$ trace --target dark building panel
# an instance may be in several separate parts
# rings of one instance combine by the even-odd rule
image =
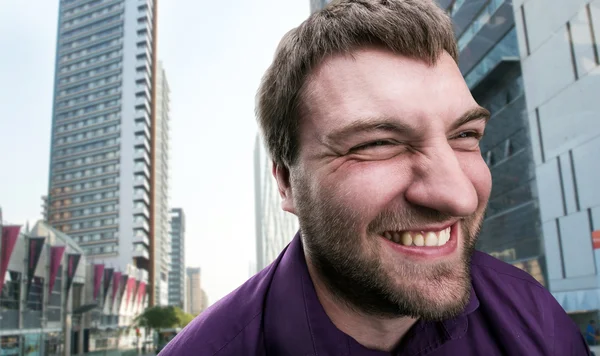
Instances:
[[[487,53],[491,49],[503,38],[506,33],[514,27],[513,7],[511,2],[505,2],[495,11],[486,24],[481,27],[474,35],[473,37],[460,52],[459,61],[459,67],[463,75],[467,74]],[[466,32],[460,36],[468,36]]]
[[[532,273],[542,282],[546,280],[545,264],[535,177],[535,167],[529,132],[526,104],[519,62],[509,61],[500,64],[488,71],[486,76],[476,86],[472,92],[476,101],[490,111],[492,115],[481,143],[482,155],[490,168],[493,184],[488,208],[478,243],[477,248],[507,262],[518,265]],[[517,42],[508,42],[516,46]]]
[[[462,1],[455,1],[454,4],[451,8],[451,14],[453,19],[453,23],[456,37],[459,37],[464,31],[473,21],[483,8],[488,2],[487,0],[466,0]]]

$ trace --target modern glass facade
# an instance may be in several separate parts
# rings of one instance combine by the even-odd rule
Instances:
[[[539,193],[540,213],[548,270],[549,288],[562,307],[583,327],[590,320],[600,318],[600,199],[598,154],[600,150],[600,102],[597,97],[600,90],[600,65],[598,41],[600,37],[600,2],[587,0],[548,2],[532,0],[518,0],[513,2],[516,23],[530,131],[533,144],[534,169],[537,175],[537,183],[535,187]]]
[[[255,178],[255,203],[256,225],[256,265],[257,271],[261,270],[272,262],[292,239],[299,228],[298,220],[296,216],[286,212],[281,209],[281,200],[276,181],[271,172],[272,163],[258,135],[255,142],[254,162]]]
[[[153,184],[152,180],[153,120],[154,35],[155,11],[153,0],[60,0],[59,14],[51,146],[48,205],[48,220],[54,227],[72,236],[91,259],[101,260],[123,270],[132,263],[152,271],[151,250],[154,241],[152,228]]]
[[[186,301],[185,290],[186,269],[185,264],[185,216],[184,211],[180,208],[173,208],[170,212],[170,239],[171,243],[170,248],[170,269],[168,279],[168,304],[179,307],[185,310]]]
[[[482,154],[491,171],[493,184],[488,208],[477,248],[527,271],[543,284],[547,284],[543,244],[539,214],[539,205],[536,184],[536,176],[519,54],[512,3],[504,0],[478,1],[458,1],[439,0],[440,5],[452,16],[460,54],[460,69],[476,101],[490,111],[492,115],[481,143]]]

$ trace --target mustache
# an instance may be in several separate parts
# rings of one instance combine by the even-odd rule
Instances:
[[[407,230],[416,225],[424,225],[430,223],[441,223],[456,219],[456,217],[440,212],[436,210],[423,207],[410,207],[412,208],[397,210],[386,210],[382,212],[368,225],[367,230],[370,233],[378,233],[382,231],[400,231]]]

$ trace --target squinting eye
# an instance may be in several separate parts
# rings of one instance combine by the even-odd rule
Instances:
[[[473,131],[465,131],[467,132],[462,132],[457,135],[456,138],[461,139],[473,138],[478,139],[478,140],[482,138],[483,135],[481,133]]]
[[[350,150],[352,151],[356,151],[371,148],[379,147],[389,145],[391,144],[391,142],[383,140],[378,140],[376,141],[375,141],[360,145],[355,147]]]

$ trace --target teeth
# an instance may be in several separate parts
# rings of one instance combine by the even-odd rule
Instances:
[[[425,246],[437,246],[438,244],[438,236],[433,232],[427,232],[425,236]]]
[[[413,241],[414,245],[420,247],[425,245],[425,243],[424,238],[422,234],[418,233],[414,238]]]
[[[438,246],[441,246],[447,243],[449,239],[450,235],[450,228],[448,228],[440,232],[439,237]]]
[[[399,244],[406,246],[416,246],[420,247],[425,246],[429,247],[438,246],[443,246],[449,241],[450,237],[451,227],[437,232],[430,231],[428,232],[411,232],[407,231],[403,232],[388,231],[383,233],[384,237],[393,242]]]
[[[413,239],[410,233],[408,232],[404,232],[402,235],[402,241],[401,241],[403,245],[407,246],[411,246],[413,243]]]

